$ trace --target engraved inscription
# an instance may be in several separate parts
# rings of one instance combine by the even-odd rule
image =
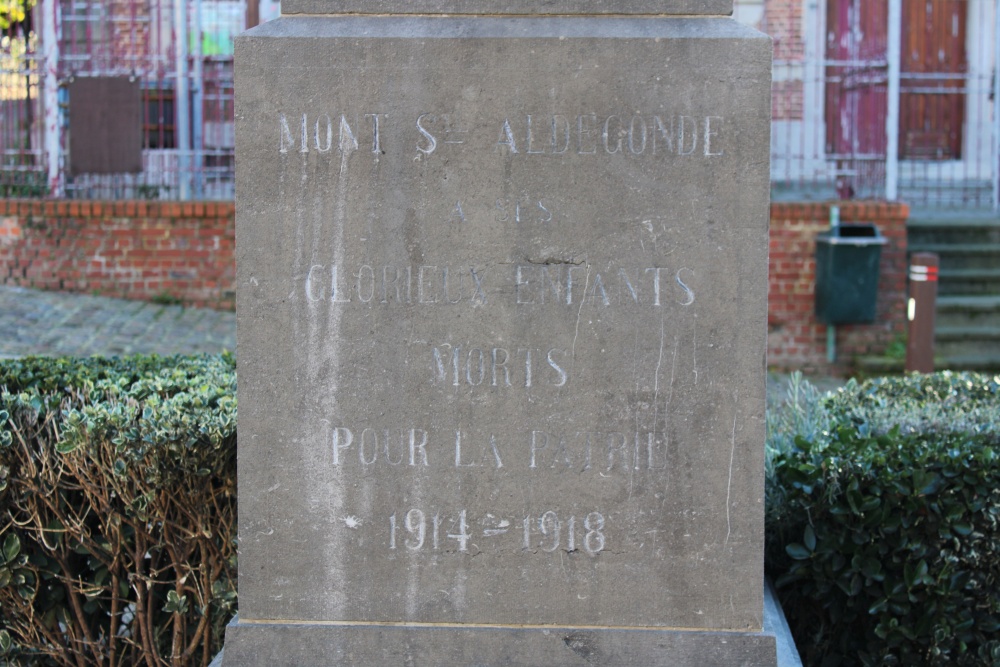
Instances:
[[[663,155],[715,157],[724,155],[723,141],[724,119],[718,116],[606,115],[591,113],[571,117],[563,115],[539,116],[527,115],[523,118],[505,118],[499,126],[496,148],[507,155],[563,155],[571,152],[580,155]]]
[[[376,154],[383,153],[381,137],[381,123],[387,114],[369,113],[350,116],[324,113],[311,117],[306,113],[291,116],[281,113],[278,118],[279,132],[279,153],[284,154],[295,152],[306,154],[315,151],[319,153],[329,153],[335,149],[342,153],[350,153],[360,149],[363,141],[370,147],[370,152]]]
[[[424,265],[409,266],[377,265],[346,266],[338,264],[314,264],[299,278],[300,286],[295,290],[310,303],[385,305],[452,305],[465,303],[475,306],[489,305],[495,298],[512,299],[516,305],[591,306],[601,307],[618,306],[661,307],[671,305],[690,306],[696,302],[695,283],[696,273],[692,268],[642,267],[610,267],[598,270],[592,265],[567,261],[542,260],[536,263],[513,265],[509,279],[513,289],[489,281],[490,269],[464,266]],[[479,385],[484,378],[473,368],[467,372],[470,384]],[[505,362],[487,361],[484,355],[482,366]],[[506,352],[510,359],[515,349]],[[478,354],[487,355],[482,349]]]
[[[420,154],[429,155],[435,152],[439,146],[458,145],[464,144],[469,133],[453,114],[439,114],[423,113],[418,116],[415,123],[419,136],[416,145],[416,149]]]
[[[564,263],[519,265],[514,267],[515,300],[517,304],[543,304],[570,305],[582,303],[605,306],[634,304],[659,307],[671,302],[688,307],[695,302],[695,294],[690,284],[694,271],[686,267],[676,270],[659,267],[628,269],[621,267],[604,271],[597,271],[588,266]]]
[[[483,285],[485,270],[472,267],[455,267],[428,265],[398,267],[393,265],[348,267],[335,264],[328,265],[316,264],[311,266],[303,278],[301,288],[303,296],[310,302],[381,304],[456,304],[465,302],[480,305],[487,303],[487,295]]]
[[[354,428],[326,422],[331,463],[335,466],[450,467],[457,469],[478,468],[544,470],[560,473],[591,473],[606,476],[611,473],[627,475],[643,471],[661,471],[667,468],[668,444],[661,434],[651,431],[558,431],[537,429],[517,435],[491,433],[474,437],[461,429],[445,433],[433,433],[421,428]]]
[[[371,319],[373,335],[390,306],[408,311],[410,335],[405,358],[386,354],[386,381],[425,393],[427,406],[370,410],[351,399],[321,422],[323,466],[336,471],[338,479],[369,483],[380,478],[445,481],[442,490],[394,501],[371,517],[363,511],[343,517],[344,527],[385,548],[385,558],[449,554],[474,555],[487,547],[539,559],[551,554],[593,559],[610,547],[624,551],[614,518],[593,509],[599,502],[538,507],[533,500],[506,510],[447,506],[451,486],[492,485],[497,498],[513,485],[587,488],[590,498],[601,498],[602,489],[661,489],[674,483],[669,473],[682,458],[673,429],[678,418],[669,411],[678,351],[669,358],[671,393],[660,392],[666,323],[704,296],[706,273],[681,264],[686,253],[632,228],[602,246],[600,232],[613,226],[590,211],[565,185],[574,165],[605,163],[622,174],[629,161],[648,165],[722,159],[736,130],[724,118],[694,111],[638,114],[618,103],[602,112],[578,106],[571,113],[518,113],[499,110],[477,119],[420,108],[411,114],[286,112],[277,115],[277,143],[283,164],[298,164],[295,155],[339,161],[342,176],[352,153],[382,155],[391,150],[404,159],[372,167],[371,188],[382,187],[378,167],[406,170],[421,186],[414,202],[363,210],[349,190],[337,190],[339,223],[353,233],[314,237],[313,258],[300,264],[289,290],[305,316],[336,323],[339,314],[321,312],[323,308],[357,309],[344,317]],[[604,350],[604,338],[580,331],[636,320],[634,359],[631,364],[637,399],[612,412],[581,415],[594,398],[580,383],[618,374],[622,359]],[[514,414],[530,402],[522,417],[506,423],[494,416],[495,403],[477,414],[472,408],[491,393],[502,393]],[[464,179],[464,170],[484,164],[505,170],[500,188]],[[641,342],[642,310],[655,310],[660,352]],[[510,317],[556,317],[555,327],[504,327]],[[511,241],[510,249],[479,251],[477,234],[485,227],[491,246]],[[620,206],[622,219],[634,227],[637,203]],[[431,161],[449,162],[436,189]],[[458,310],[415,313],[409,308],[459,306]],[[366,366],[376,355],[367,343],[358,367]],[[449,318],[467,318],[471,325],[448,326]],[[321,243],[336,243],[338,252],[326,254]],[[677,212],[681,228],[689,220],[686,210]],[[538,158],[534,170],[517,160]],[[379,243],[389,233],[398,234],[392,244]],[[563,241],[578,226],[581,238]],[[532,341],[532,332],[557,331]],[[697,350],[692,351],[696,382]],[[343,247],[361,241],[362,249]]]
[[[725,155],[726,125],[724,117],[709,115],[649,115],[625,113],[537,114],[482,121],[482,125],[473,130],[455,114],[423,112],[411,116],[412,145],[418,159],[440,152],[445,147],[480,150],[490,146],[506,155],[535,156],[591,155],[620,156],[672,156],[713,158]],[[317,113],[279,113],[277,120],[279,153],[349,153],[363,149],[374,154],[385,154],[388,115],[384,113],[333,113],[322,111]]]
[[[572,515],[563,521],[555,511],[547,511],[537,517],[526,516],[522,523],[523,535],[522,550],[527,551],[535,549],[551,553],[561,548],[568,552],[574,552],[580,547],[591,556],[595,556],[606,547],[606,542],[604,534],[605,518],[600,512],[592,512],[583,517],[581,533],[578,537],[577,517]],[[538,540],[533,539],[537,534]]]
[[[469,527],[466,518],[466,510],[461,510],[456,517],[444,517],[438,513],[433,514],[430,529],[430,540],[426,540],[428,536],[427,515],[421,510],[414,507],[405,513],[398,531],[396,513],[391,514],[389,518],[389,550],[397,550],[397,532],[405,531],[401,546],[409,551],[421,551],[426,547],[430,550],[437,551],[443,549],[451,552],[444,540],[455,540],[457,552],[468,553],[469,540],[473,537],[468,531]]]
[[[546,205],[542,199],[534,199],[520,198],[512,200],[498,198],[495,203],[495,221],[500,223],[529,224],[542,224],[551,222],[554,218],[550,205]]]
[[[558,348],[504,347],[483,348],[467,345],[444,344],[431,346],[431,377],[434,384],[440,385],[480,387],[515,387],[530,388],[534,386],[564,387],[569,379],[565,361],[569,354],[567,350]]]
[[[503,467],[503,463],[500,452],[496,436],[491,434],[488,440],[488,445],[481,447],[482,451],[479,460],[463,461],[463,434],[459,429],[455,436],[455,456],[454,463],[456,468],[477,467],[484,467],[492,465],[499,469]],[[466,456],[470,448],[466,438]]]
[[[365,466],[382,463],[392,466],[408,465],[412,467],[429,465],[427,450],[428,435],[425,430],[415,428],[405,429],[379,429],[365,428],[356,436],[354,431],[341,425],[331,428],[331,442],[332,462],[333,466],[340,466],[356,460]]]
[[[481,226],[497,223],[507,226],[542,226],[555,222],[565,222],[565,216],[559,214],[555,201],[551,197],[523,192],[519,196],[498,197],[494,199],[464,198],[447,199],[437,202],[434,208],[426,213],[426,224],[443,223],[460,227],[466,224]]]
[[[512,541],[504,535],[514,536],[511,520],[487,511],[481,519],[470,519],[468,511],[464,509],[446,514],[437,511],[432,515],[418,508],[412,508],[398,516],[394,511],[388,518],[388,547],[390,551],[403,550],[411,552],[446,552],[469,553],[471,548],[477,552],[495,537],[508,544]],[[594,558],[607,547],[605,534],[606,520],[601,512],[593,511],[579,518],[575,515],[561,517],[557,511],[549,510],[537,515],[525,515],[521,521],[521,551],[527,553],[552,553],[560,550],[571,553],[581,550]]]
[[[529,468],[573,472],[583,472],[594,470],[603,473],[648,470],[662,470],[666,468],[667,443],[655,433],[636,431],[632,433],[614,432],[582,431],[563,433],[539,430],[534,430],[530,432],[529,457]]]

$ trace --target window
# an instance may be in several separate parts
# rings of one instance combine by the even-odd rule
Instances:
[[[161,88],[149,88],[143,90],[143,148],[148,149],[172,149],[177,147],[175,132],[176,117],[175,112],[175,94],[173,89]]]

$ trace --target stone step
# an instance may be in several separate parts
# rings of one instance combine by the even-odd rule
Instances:
[[[1000,265],[1000,243],[933,243],[931,244],[911,244],[908,248],[909,252],[930,252],[938,254],[941,270],[966,269],[992,269]]]
[[[1000,328],[1000,296],[996,295],[956,296],[944,295],[938,297],[936,304],[936,330],[955,328]]]
[[[947,327],[937,326],[935,333],[936,340],[984,340],[1000,338],[1000,327],[983,326],[975,327]]]
[[[919,209],[911,208],[911,215],[907,222],[908,226],[911,224],[921,226],[973,225],[1000,223],[1000,214],[990,209],[981,209],[977,210],[970,208],[962,210],[950,210],[941,208],[931,209]]]
[[[900,179],[898,196],[900,201],[904,201],[915,207],[933,207],[915,213],[922,215],[928,214],[930,210],[939,210],[951,215],[966,216],[975,214],[976,209],[987,211],[992,207],[992,183],[986,179],[964,179],[956,181],[922,178],[904,178]]]
[[[929,245],[944,244],[1000,244],[1000,219],[991,217],[987,218],[942,219],[936,218],[912,218],[907,223],[908,247],[912,248]]]
[[[1000,327],[981,326],[975,327],[946,327],[938,326],[935,331],[935,356],[947,359],[970,359],[978,357],[987,358],[1000,357]]]
[[[935,369],[942,370],[993,372],[1000,371],[1000,354],[995,354],[991,356],[980,354],[965,356],[956,356],[946,357],[935,355]]]
[[[1000,268],[962,268],[960,269],[941,269],[939,276],[939,295],[996,295],[1000,296]]]
[[[964,243],[942,243],[918,243],[908,245],[908,251],[913,252],[931,252],[943,255],[950,255],[967,254],[976,255],[996,253],[1000,253],[1000,243],[978,243],[974,242]]]

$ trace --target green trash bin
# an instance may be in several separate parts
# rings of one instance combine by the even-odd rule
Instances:
[[[816,265],[815,310],[818,320],[829,325],[859,323],[869,323],[874,322],[881,251],[887,240],[872,222],[835,226],[816,237]]]

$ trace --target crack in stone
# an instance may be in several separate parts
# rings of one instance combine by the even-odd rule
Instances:
[[[528,258],[526,263],[533,265],[566,265],[579,266],[584,264],[584,260],[563,259],[552,257],[547,257],[543,259],[536,259]]]

